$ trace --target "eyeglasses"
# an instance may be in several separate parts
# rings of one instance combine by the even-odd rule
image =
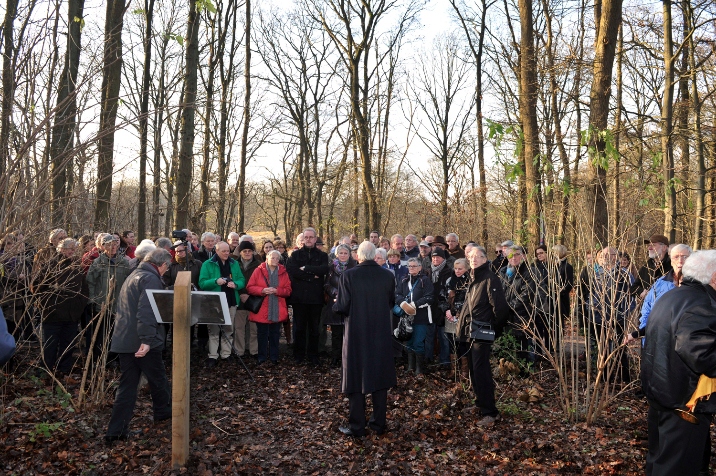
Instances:
[[[423,266],[417,265],[408,265],[407,267],[412,269],[416,268],[420,268]]]
[[[177,253],[186,253],[186,250],[184,249],[178,250],[178,249],[174,251]]]

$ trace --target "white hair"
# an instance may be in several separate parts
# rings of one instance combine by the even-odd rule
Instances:
[[[235,237],[240,238],[239,234],[235,232],[230,232],[227,237],[228,239],[232,239],[230,238]]]
[[[201,236],[201,240],[199,240],[203,243],[205,239],[209,238],[213,238],[215,240],[217,239],[216,235],[214,233],[210,232],[204,232]]]
[[[454,237],[459,243],[459,238],[457,234],[455,233],[449,233],[445,236],[446,240],[448,237]]]
[[[376,253],[376,248],[374,244],[369,241],[364,241],[359,245],[357,253],[358,255],[358,260],[362,262],[365,261],[374,261]]]
[[[266,255],[266,260],[275,253],[276,254],[278,254],[280,260],[281,256],[281,253],[277,250],[276,249],[269,251]]]
[[[377,255],[381,255],[384,260],[387,260],[387,250],[381,247],[380,247],[376,249],[376,258],[377,256]]]
[[[702,250],[693,252],[687,259],[682,269],[682,273],[684,277],[688,277],[697,281],[705,285],[709,284],[716,270],[716,250]]]
[[[421,268],[422,266],[422,262],[420,259],[413,257],[411,258],[409,258],[407,262],[409,264],[411,263],[419,265]]]
[[[68,248],[72,248],[77,246],[78,242],[72,238],[65,238],[59,242],[56,248],[56,252],[61,252],[62,249]]]
[[[253,243],[253,237],[250,235],[246,234],[242,236],[241,235],[239,243],[241,243],[245,241],[249,241]]]
[[[670,257],[673,252],[679,252],[679,251],[688,253],[690,255],[693,251],[691,247],[685,244],[675,244],[670,247],[669,252]]]
[[[136,258],[141,261],[153,250],[157,249],[157,246],[149,239],[143,239],[137,246],[134,253]]]

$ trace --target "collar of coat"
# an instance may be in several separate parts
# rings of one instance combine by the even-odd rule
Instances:
[[[219,258],[218,254],[214,254],[207,262],[211,262],[215,263],[218,267],[219,263]],[[229,256],[226,261],[227,262],[230,264],[236,261],[230,256]]]

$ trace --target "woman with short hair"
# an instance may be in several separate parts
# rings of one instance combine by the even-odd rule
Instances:
[[[396,288],[396,305],[400,306],[403,302],[412,306],[415,311],[412,324],[413,332],[412,336],[405,344],[408,356],[408,371],[414,370],[416,375],[422,375],[424,371],[424,356],[425,339],[429,322],[429,310],[434,298],[434,292],[432,280],[422,272],[422,265],[420,260],[416,258],[410,258],[407,263],[408,275],[403,277]]]
[[[401,264],[401,256],[400,252],[394,249],[391,249],[387,251],[388,262],[387,263],[387,268],[393,272],[395,276],[396,280],[396,284],[400,282],[404,277],[408,275],[408,271],[407,267]]]
[[[344,319],[342,315],[332,311],[332,305],[338,297],[338,288],[340,278],[345,271],[356,266],[357,262],[351,254],[351,249],[348,245],[340,244],[335,251],[336,258],[331,262],[329,272],[326,277],[324,289],[329,299],[329,312],[327,312],[326,318],[322,325],[331,325],[331,366],[336,367],[340,367],[341,362],[344,328]]]

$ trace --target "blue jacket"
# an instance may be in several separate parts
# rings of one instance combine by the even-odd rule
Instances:
[[[8,331],[7,324],[1,309],[0,310],[0,366],[8,362],[14,354],[16,347],[15,339]]]
[[[639,329],[643,329],[646,327],[648,319],[654,304],[664,293],[676,287],[676,286],[673,280],[673,270],[667,273],[667,274],[656,280],[648,292],[642,305]]]

